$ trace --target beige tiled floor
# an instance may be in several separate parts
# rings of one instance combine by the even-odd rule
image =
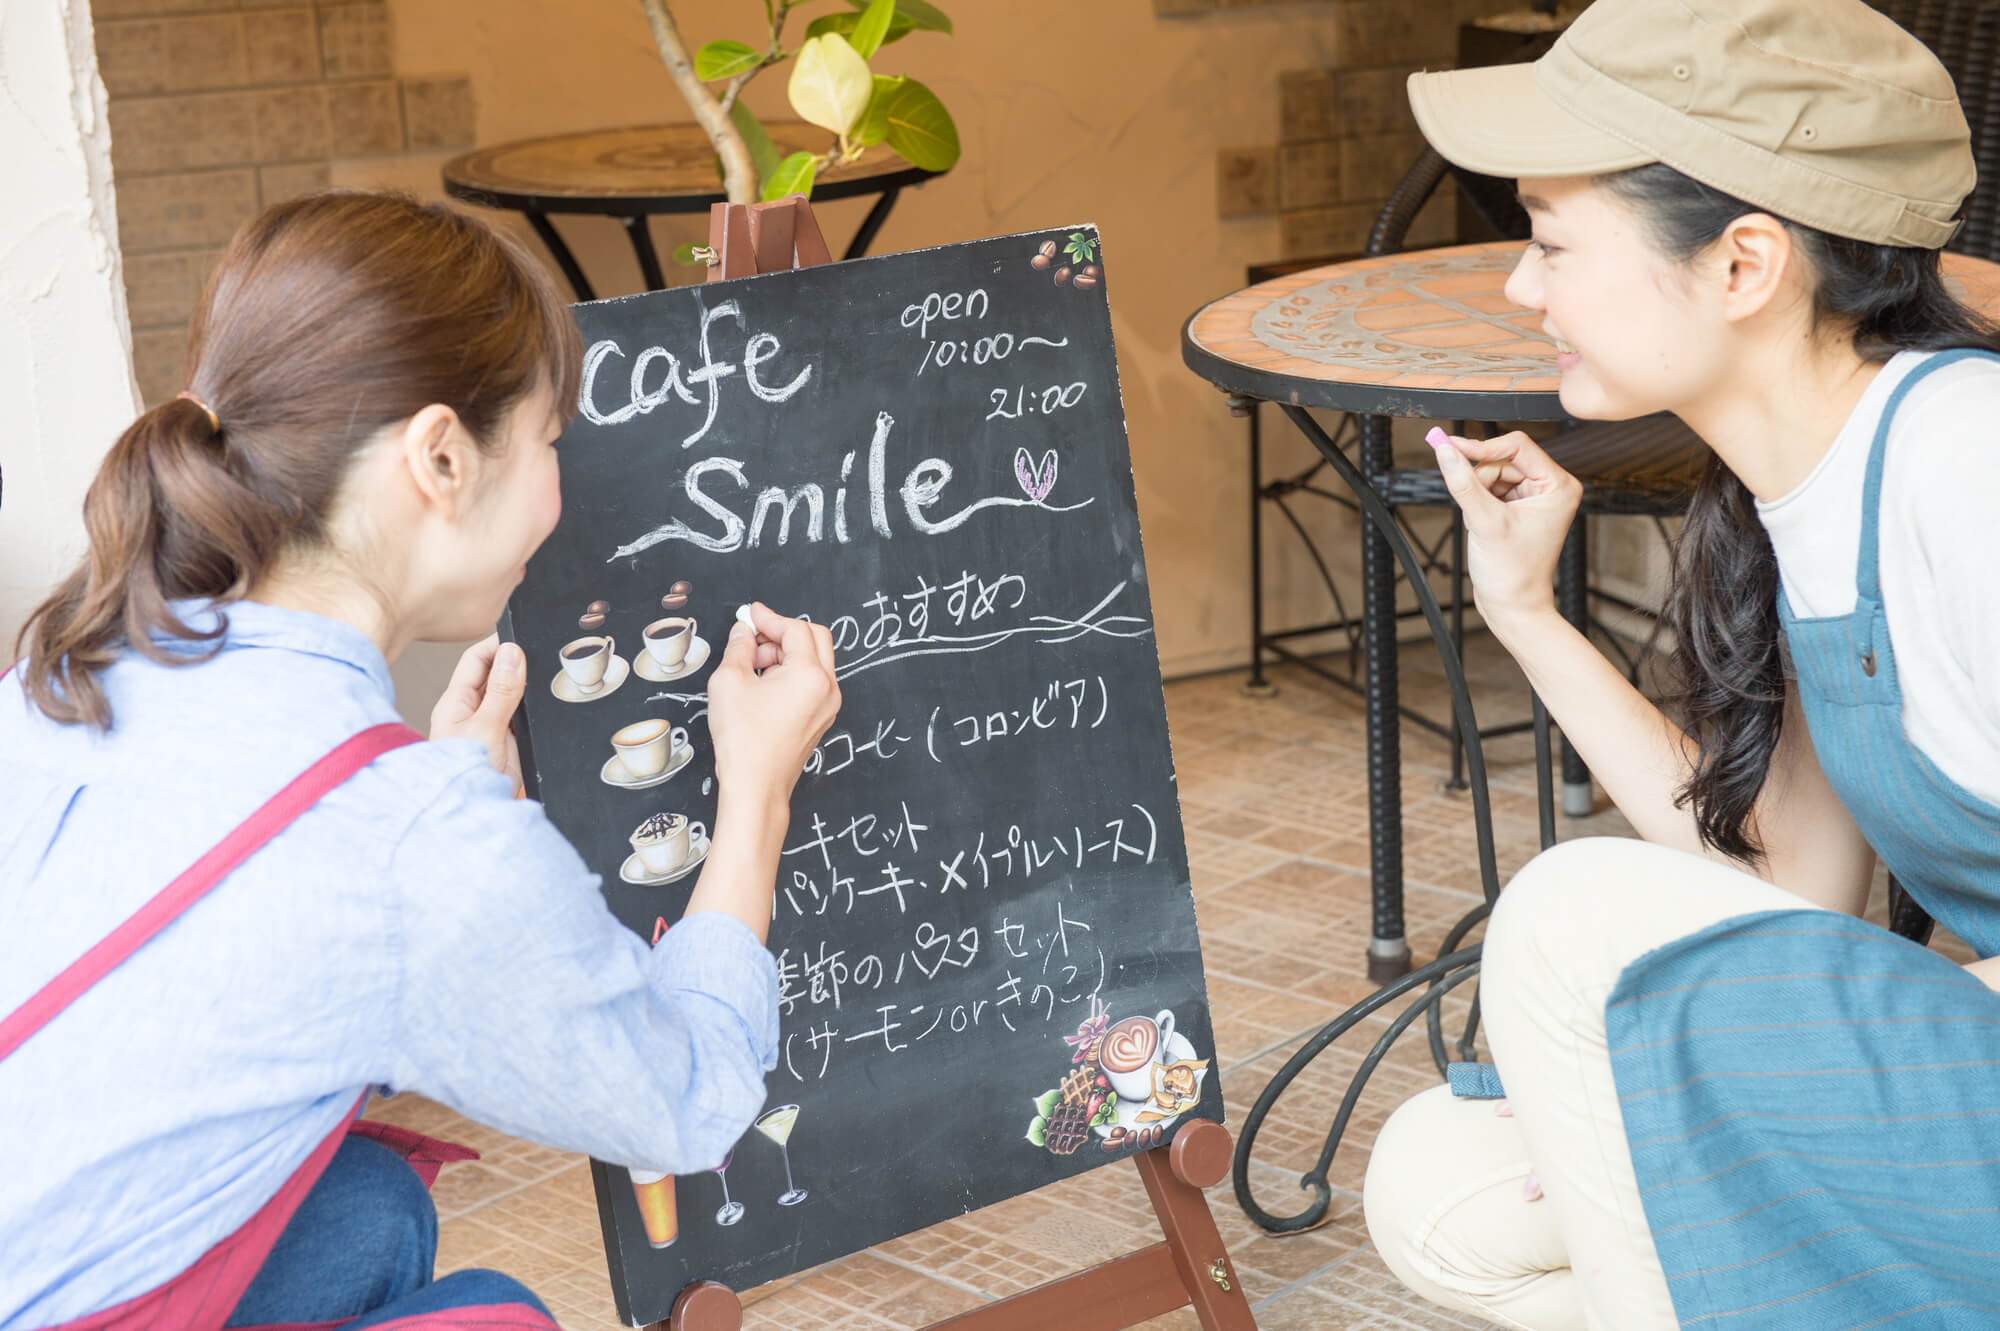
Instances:
[[[1223,1085],[1232,1126],[1304,1037],[1371,990],[1362,967],[1369,922],[1367,795],[1362,715],[1355,696],[1287,668],[1274,699],[1246,698],[1238,674],[1174,683],[1166,689]],[[811,1331],[914,1328],[1158,1240],[1137,1172],[1113,1166],[931,1228],[789,1280],[745,1293],[745,1327]],[[443,1222],[439,1271],[483,1265],[508,1272],[537,1290],[569,1331],[616,1327],[587,1162],[470,1124],[439,1105],[406,1096],[377,1106],[376,1115],[478,1147],[482,1162],[447,1167],[435,1191]],[[1264,1331],[1312,1328],[1447,1328],[1485,1325],[1437,1312],[1404,1293],[1369,1245],[1357,1197],[1367,1147],[1389,1108],[1436,1079],[1418,1030],[1380,1068],[1333,1165],[1331,1221],[1285,1240],[1266,1237],[1238,1209],[1227,1181],[1209,1193],[1220,1228]],[[1406,724],[1403,741],[1408,930],[1419,962],[1434,957],[1445,933],[1480,897],[1470,798],[1443,788],[1450,755],[1441,740]],[[1324,1053],[1279,1104],[1258,1141],[1251,1182],[1260,1203],[1280,1212],[1299,1208],[1298,1176],[1316,1159],[1333,1110],[1379,1026]],[[1502,881],[1537,850],[1531,740],[1518,735],[1489,743],[1497,857]],[[1488,724],[1525,715],[1526,693],[1509,659],[1476,638],[1469,663],[1481,717]],[[1433,653],[1405,651],[1405,699],[1439,713],[1444,691]],[[1559,836],[1630,833],[1615,810],[1561,824]],[[1192,1329],[1198,1322],[1185,1309],[1147,1326]]]

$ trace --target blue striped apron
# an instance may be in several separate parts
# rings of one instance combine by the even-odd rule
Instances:
[[[1613,1069],[1644,1207],[1682,1327],[1739,1329],[1942,1328],[2000,1326],[2000,996],[1942,956],[1849,916],[1799,909],[1734,917],[1650,953],[1627,967],[1606,1006]],[[1980,352],[1950,351],[1920,362],[1893,390],[1874,435],[1865,480],[1855,609],[1843,616],[1797,619],[1780,592],[1779,609],[1813,746],[1832,787],[1880,857],[1919,903],[1984,957],[2000,952],[2000,810],[1950,780],[1904,736],[1897,671],[1878,580],[1877,517],[1889,423],[1908,391],[1930,373]]]

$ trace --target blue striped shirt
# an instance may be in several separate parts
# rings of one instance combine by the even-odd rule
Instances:
[[[384,756],[324,799],[213,892],[0,1065],[0,1331],[27,1331],[112,1306],[167,1281],[253,1214],[370,1085],[420,1092],[505,1132],[623,1164],[690,1173],[716,1164],[758,1112],[777,1043],[777,976],[771,955],[740,922],[718,913],[686,917],[653,949],[608,913],[594,876],[534,802],[516,799],[475,741],[413,744]],[[238,602],[223,651],[207,663],[167,668],[130,653],[102,677],[116,720],[110,733],[52,723],[25,700],[17,672],[0,682],[0,1010],[11,1012],[307,766],[354,732],[398,718],[385,659],[356,628],[308,613]]]

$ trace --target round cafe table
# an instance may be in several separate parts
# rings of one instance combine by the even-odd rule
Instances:
[[[469,203],[521,212],[550,251],[580,300],[595,300],[594,290],[549,218],[552,213],[614,216],[624,224],[648,290],[667,286],[647,224],[651,215],[706,213],[713,204],[725,201],[713,147],[699,124],[678,123],[570,133],[510,142],[473,150],[450,160],[441,170],[446,194]],[[812,187],[815,201],[879,194],[842,258],[862,256],[886,220],[902,188],[942,174],[914,166],[885,145],[875,145],[853,163],[822,171]],[[796,151],[824,151],[830,138],[824,130],[800,121],[777,121],[764,126],[781,157]]]
[[[1306,1227],[1326,1210],[1325,1171],[1365,1075],[1421,1011],[1476,972],[1477,946],[1453,951],[1486,911],[1476,909],[1448,935],[1439,959],[1411,973],[1403,932],[1395,566],[1400,564],[1433,634],[1451,687],[1456,734],[1463,737],[1488,898],[1497,888],[1480,734],[1452,636],[1424,575],[1424,564],[1390,506],[1411,495],[1410,482],[1394,474],[1387,429],[1363,430],[1358,454],[1351,460],[1307,409],[1323,408],[1364,416],[1507,422],[1563,420],[1554,346],[1540,332],[1543,315],[1510,302],[1502,288],[1523,250],[1516,240],[1363,258],[1296,272],[1254,285],[1200,307],[1183,326],[1183,359],[1192,370],[1231,394],[1234,405],[1277,404],[1354,494],[1363,514],[1362,619],[1370,806],[1372,903],[1371,974],[1393,982],[1310,1038],[1261,1095],[1237,1139],[1237,1196],[1258,1223],[1276,1231]],[[1310,1184],[1322,1193],[1317,1206],[1288,1220],[1270,1217],[1250,1201],[1244,1170],[1258,1127],[1285,1086],[1337,1036],[1421,983],[1430,993],[1391,1023],[1350,1090]],[[2000,264],[1948,252],[1942,262],[1947,285],[1961,301],[2000,318]],[[1553,840],[1546,716],[1536,699],[1538,784],[1544,844]],[[1442,1069],[1446,1054],[1432,1017],[1433,1055]]]
[[[1384,488],[1391,466],[1386,431],[1364,435],[1359,456],[1351,463],[1304,408],[1324,408],[1362,415],[1507,422],[1564,420],[1553,346],[1540,332],[1543,315],[1511,303],[1502,290],[1523,249],[1516,240],[1357,259],[1273,278],[1207,304],[1190,316],[1183,330],[1183,360],[1192,370],[1235,396],[1279,405],[1370,509],[1400,497]],[[1415,552],[1384,506],[1363,524],[1362,618],[1370,787],[1371,874],[1373,889],[1372,957],[1408,959],[1403,937],[1396,619],[1393,559],[1402,564],[1436,632],[1442,625]],[[2000,315],[2000,264],[1947,252],[1943,261],[1948,286],[1974,307]],[[1460,735],[1472,735],[1468,700],[1454,708]],[[1441,636],[1448,674],[1457,671],[1456,655]],[[1470,743],[1466,761],[1476,764],[1478,744]]]

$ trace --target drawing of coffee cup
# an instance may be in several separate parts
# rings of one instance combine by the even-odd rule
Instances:
[[[679,666],[685,659],[696,630],[696,620],[690,617],[670,616],[652,622],[646,627],[643,634],[647,653],[663,670],[670,670]]]
[[[580,693],[592,693],[602,686],[607,668],[614,651],[613,637],[592,635],[575,639],[564,645],[560,652],[561,667]]]
[[[1144,1102],[1154,1091],[1152,1067],[1163,1060],[1165,1048],[1173,1036],[1175,1022],[1171,1010],[1161,1010],[1153,1017],[1133,1016],[1112,1024],[1104,1035],[1099,1054],[1100,1066],[1122,1101]]]
[[[629,841],[647,873],[662,874],[681,868],[688,860],[692,849],[706,838],[705,825],[698,821],[691,821],[682,814],[665,812],[652,815],[630,835]]]
[[[689,741],[687,732],[659,718],[650,718],[624,726],[614,733],[611,740],[621,763],[633,778],[644,778],[658,775],[665,770],[677,751],[687,747]]]

